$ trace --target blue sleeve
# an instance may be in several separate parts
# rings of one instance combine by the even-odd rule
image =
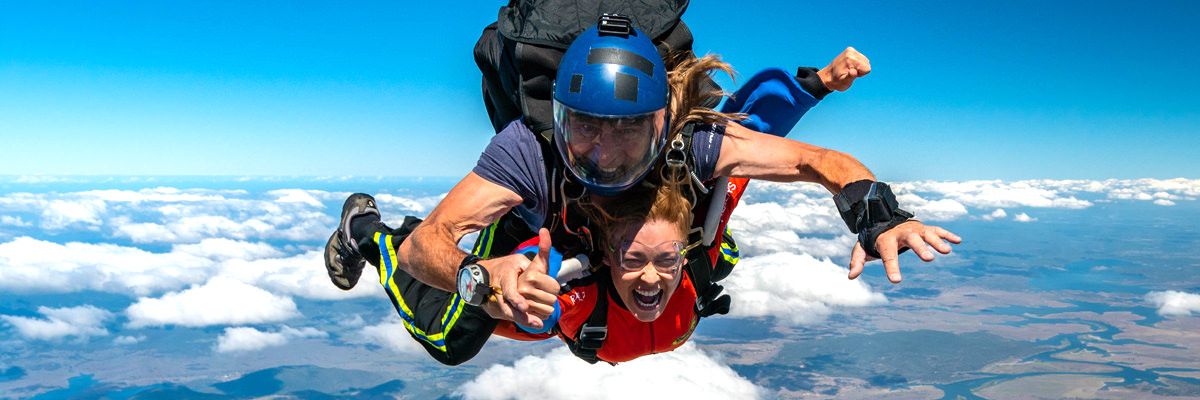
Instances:
[[[707,181],[712,178],[715,172],[715,167],[719,156],[725,129],[723,125],[714,125],[698,123],[694,128],[692,140],[693,169],[697,177],[702,181]]]
[[[750,129],[779,136],[786,136],[805,113],[820,101],[801,87],[795,76],[781,69],[770,68],[762,71],[752,77],[721,107],[721,111],[729,113],[737,112],[749,114],[749,118],[740,123]]]

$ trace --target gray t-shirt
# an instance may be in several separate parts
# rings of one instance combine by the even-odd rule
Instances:
[[[549,211],[551,190],[547,181],[546,164],[543,160],[544,156],[559,157],[558,154],[543,155],[537,136],[518,119],[510,123],[500,132],[496,134],[481,155],[473,172],[491,182],[511,190],[521,196],[524,201],[514,209],[533,232],[541,227]],[[700,179],[706,181],[712,177],[720,151],[725,127],[718,125],[697,124],[691,145],[695,164],[692,168]]]

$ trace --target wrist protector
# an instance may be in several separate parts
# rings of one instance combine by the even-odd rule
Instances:
[[[861,180],[846,185],[841,192],[834,196],[834,201],[843,220],[852,232],[858,234],[858,241],[869,256],[881,258],[875,248],[875,241],[880,234],[905,222],[912,220],[913,214],[899,208],[894,194],[886,183],[867,180]]]

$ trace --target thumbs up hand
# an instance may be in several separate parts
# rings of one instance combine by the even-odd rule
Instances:
[[[557,280],[548,274],[551,243],[549,231],[544,228],[539,231],[538,253],[522,273],[517,277],[517,292],[525,301],[528,307],[527,314],[532,317],[528,324],[521,324],[537,329],[543,329],[543,320],[550,317],[553,312],[560,286]]]

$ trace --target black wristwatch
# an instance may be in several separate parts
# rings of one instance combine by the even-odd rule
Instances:
[[[488,271],[476,262],[480,260],[478,256],[470,255],[464,259],[459,269],[457,277],[457,285],[459,296],[467,303],[475,306],[479,306],[483,304],[493,292],[490,282]]]

